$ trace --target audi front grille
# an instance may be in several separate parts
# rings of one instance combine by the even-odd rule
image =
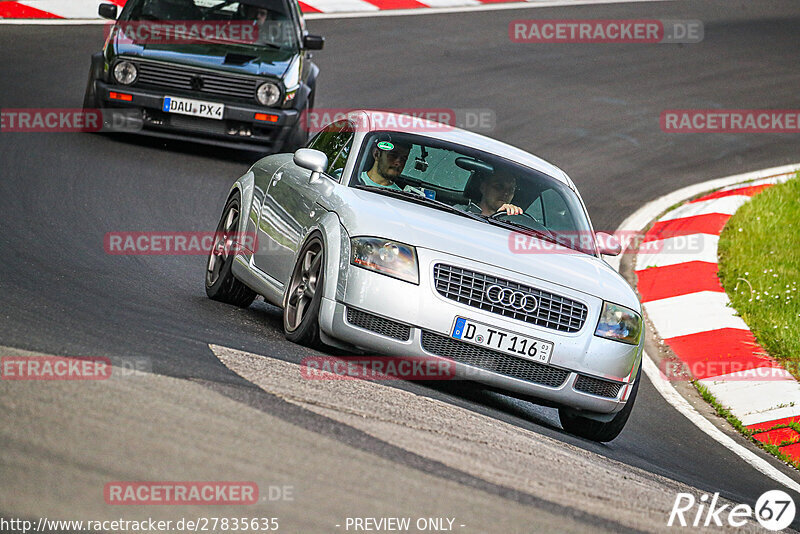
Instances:
[[[436,291],[446,298],[493,313],[547,328],[570,333],[579,331],[584,325],[588,311],[585,305],[569,298],[504,279],[470,270],[443,264],[435,264],[434,269],[434,278]]]

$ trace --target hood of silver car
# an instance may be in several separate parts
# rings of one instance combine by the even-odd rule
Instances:
[[[350,236],[373,236],[387,238],[411,245],[483,262],[521,274],[553,283],[640,311],[640,304],[634,292],[623,278],[601,259],[574,251],[560,253],[552,250],[522,254],[514,251],[510,240],[516,234],[507,229],[430,207],[353,188],[339,188],[338,199],[329,198],[332,203],[328,208],[336,211]],[[542,247],[553,247],[550,243],[544,242]]]

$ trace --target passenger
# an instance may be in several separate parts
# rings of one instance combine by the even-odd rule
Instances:
[[[479,189],[481,196],[478,205],[471,201],[466,205],[457,205],[456,207],[463,210],[481,214],[485,216],[490,216],[495,214],[500,211],[506,211],[508,215],[518,215],[524,213],[520,207],[510,203],[514,196],[516,189],[516,179],[513,175],[497,173],[485,178],[480,182]]]

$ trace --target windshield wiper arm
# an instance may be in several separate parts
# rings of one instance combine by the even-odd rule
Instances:
[[[523,232],[545,240],[549,242],[565,246],[568,248],[574,248],[560,240],[555,236],[521,224],[504,220],[486,218],[490,223],[509,228],[518,229]]]
[[[462,210],[444,202],[429,198],[425,196],[413,192],[366,185],[353,185],[354,188],[382,193],[391,196],[406,198],[416,201],[423,204],[429,204],[450,212],[484,222],[486,221],[486,217],[474,213]]]

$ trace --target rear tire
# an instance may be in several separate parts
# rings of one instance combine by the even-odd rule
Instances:
[[[292,342],[311,347],[321,347],[319,323],[319,313],[321,302],[325,268],[325,256],[323,240],[319,234],[313,234],[303,246],[289,281],[284,305],[283,322],[285,337]]]
[[[239,218],[241,211],[240,207],[241,203],[238,191],[227,202],[215,233],[214,243],[208,257],[205,281],[206,292],[209,298],[222,302],[245,308],[251,304],[257,295],[256,293],[236,278],[232,272],[232,267],[236,253],[232,250],[233,240],[232,234],[238,233]]]
[[[634,385],[628,400],[622,410],[616,414],[611,421],[603,422],[581,416],[570,410],[564,409],[559,409],[559,418],[563,428],[567,432],[597,442],[609,442],[616,438],[622,431],[632,411],[641,379],[641,364]]]

